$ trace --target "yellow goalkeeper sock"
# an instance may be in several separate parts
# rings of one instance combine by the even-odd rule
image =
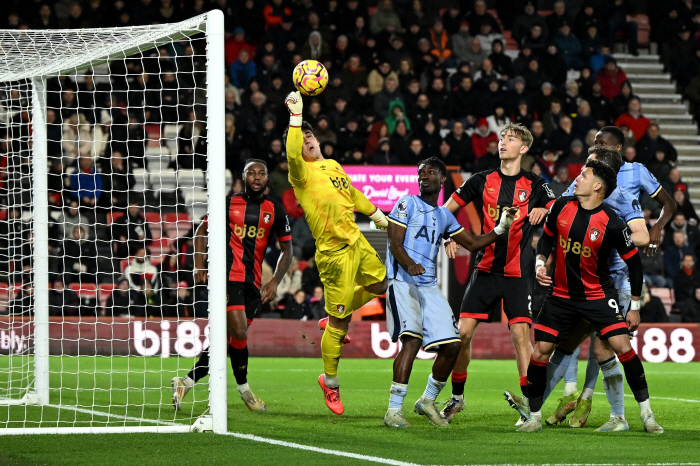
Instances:
[[[336,378],[338,370],[339,359],[341,355],[343,340],[347,332],[342,330],[331,327],[327,325],[321,340],[321,347],[324,371],[327,377]]]
[[[353,312],[357,310],[366,304],[378,295],[368,292],[365,288],[360,286],[355,286],[354,291],[352,306]]]

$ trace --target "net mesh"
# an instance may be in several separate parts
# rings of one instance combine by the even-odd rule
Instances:
[[[1,159],[0,222],[0,427],[82,427],[190,424],[207,409],[208,389],[205,379],[189,392],[179,412],[173,410],[171,378],[185,375],[193,367],[193,360],[207,344],[207,288],[193,283],[193,232],[207,210],[206,42],[203,18],[177,24],[107,30],[53,31],[0,31],[0,49],[9,58],[0,62],[0,154]],[[49,405],[33,406],[31,396],[35,381],[32,325],[35,294],[48,292],[49,334]],[[46,143],[49,251],[33,251],[34,220],[33,185],[33,145]],[[44,76],[46,141],[33,141],[33,77]],[[48,254],[49,290],[34,289],[33,257]]]

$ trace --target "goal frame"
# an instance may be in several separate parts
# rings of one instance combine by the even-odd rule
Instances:
[[[115,43],[102,48],[91,49],[76,60],[72,58],[63,62],[40,63],[33,67],[0,67],[0,83],[24,79],[32,81],[32,114],[31,127],[33,182],[34,287],[34,376],[33,387],[20,399],[0,399],[0,405],[38,405],[50,407],[49,358],[49,238],[47,177],[46,80],[68,71],[74,72],[151,49],[188,36],[183,30],[193,31],[195,24],[206,36],[206,119],[208,139],[207,157],[210,168],[207,172],[209,238],[208,243],[208,293],[210,310],[226,309],[226,295],[225,255],[219,252],[226,249],[225,228],[225,198],[226,188],[225,171],[215,169],[215,160],[222,164],[225,151],[225,101],[224,16],[220,10],[214,10],[178,23],[172,23],[166,32],[144,28],[144,34],[123,44]],[[200,416],[193,425],[165,422],[161,425],[143,426],[34,427],[9,428],[0,429],[0,435],[44,434],[117,433],[171,433],[211,431],[218,434],[227,433],[227,337],[225,312],[209,312],[209,414]],[[125,28],[104,28],[97,30],[46,30],[41,33],[105,32]],[[19,35],[24,31],[10,31]]]

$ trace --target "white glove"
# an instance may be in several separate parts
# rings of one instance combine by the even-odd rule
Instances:
[[[301,95],[297,90],[288,94],[285,100],[285,104],[289,111],[290,115],[290,126],[300,127],[303,120],[302,115],[303,107],[303,103]]]
[[[497,235],[501,235],[507,231],[513,223],[514,217],[507,216],[507,211],[503,211],[500,220],[499,224],[495,227],[493,231],[495,231]]]
[[[379,229],[384,230],[388,230],[388,221],[385,215],[381,209],[375,208],[375,210],[369,217],[373,222],[374,220],[375,226]]]

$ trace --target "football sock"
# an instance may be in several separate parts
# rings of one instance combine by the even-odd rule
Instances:
[[[592,388],[584,388],[582,392],[581,393],[580,398],[583,400],[592,400],[593,390]]]
[[[352,305],[352,311],[359,309],[375,297],[378,296],[369,292],[363,287],[359,286],[355,286],[354,291]]]
[[[527,376],[526,376],[518,378],[520,379],[519,380],[522,396],[527,398],[528,396],[528,391]]]
[[[429,399],[435,400],[441,391],[445,386],[447,382],[442,382],[436,381],[433,377],[431,373],[428,379],[428,383],[424,392],[423,396]]]
[[[639,402],[648,401],[649,398],[648,387],[643,366],[635,351],[632,349],[626,353],[619,355],[619,359],[623,366],[627,382],[634,395],[636,401]]]
[[[193,369],[189,372],[187,376],[196,382],[208,375],[209,363],[209,346],[202,351],[200,356]]]
[[[573,352],[569,361],[567,369],[565,373],[564,378],[565,382],[572,382],[577,383],[578,377],[578,366],[581,349],[579,345]]]
[[[589,347],[588,356],[584,386],[584,391],[586,389],[590,389],[592,395],[592,391],[595,389],[599,372],[599,365],[594,355],[593,342],[594,337],[591,337],[591,343]]]
[[[243,395],[242,394],[247,391],[250,390],[249,386],[246,382],[245,384],[239,384],[237,387],[239,394]]]
[[[461,396],[463,397],[467,375],[467,371],[463,372],[452,372],[451,376],[452,388],[452,394],[454,398]]]
[[[564,391],[563,395],[565,396],[569,396],[575,394],[577,391],[577,382],[565,382]]]
[[[407,389],[408,385],[392,382],[390,391],[390,395],[389,408],[402,408],[405,397],[407,393]]]
[[[569,366],[572,356],[571,354],[567,354],[560,348],[555,349],[550,358],[549,364],[547,366],[547,382],[543,398],[546,402],[546,400],[554,389],[564,376]]]
[[[647,400],[639,402],[640,411],[643,413],[648,411],[651,412],[650,403],[648,398]]]
[[[247,376],[248,360],[249,354],[247,344],[247,340],[236,340],[231,338],[229,342],[228,350],[232,368],[233,370],[234,376],[238,385],[242,385],[247,383]]]
[[[341,355],[343,340],[348,331],[337,329],[327,325],[322,337],[321,343],[321,347],[324,370],[326,376],[325,381],[326,385],[330,388],[337,388],[337,381],[333,387],[328,383],[333,383],[333,379],[337,378],[337,374],[339,359]]]
[[[612,358],[599,364],[603,373],[603,380],[606,396],[611,406],[611,416],[620,416],[624,417],[624,377],[621,369],[614,355]]]
[[[531,413],[539,412],[544,402],[543,396],[547,385],[547,370],[548,362],[536,361],[531,357],[527,375],[529,387],[529,402]]]

